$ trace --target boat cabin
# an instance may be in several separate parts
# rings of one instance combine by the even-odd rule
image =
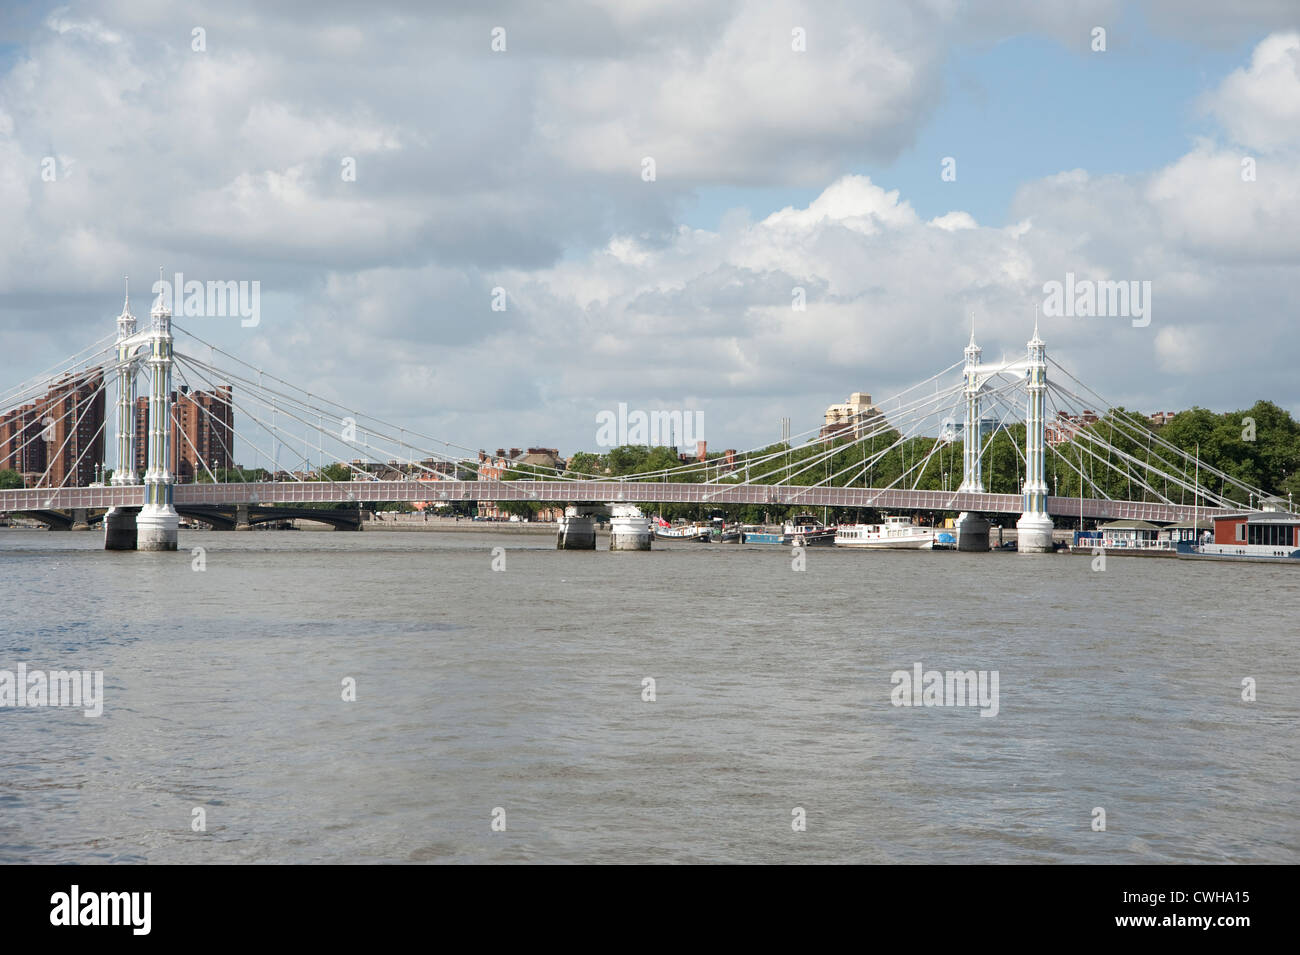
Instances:
[[[1196,521],[1184,521],[1167,525],[1159,530],[1158,539],[1162,542],[1173,546],[1182,541],[1196,542],[1202,537],[1210,533],[1213,529],[1213,521],[1207,518],[1201,518]]]
[[[1300,547],[1300,515],[1281,511],[1254,511],[1245,513],[1214,516],[1214,543],[1229,545],[1239,544],[1273,546],[1293,549]]]
[[[1147,547],[1156,546],[1157,536],[1160,530],[1159,526],[1143,520],[1127,519],[1110,522],[1101,526],[1102,538],[1102,546],[1107,549]]]

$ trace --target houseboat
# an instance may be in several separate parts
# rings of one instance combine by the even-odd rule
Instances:
[[[1195,521],[1184,521],[1162,526],[1142,520],[1118,520],[1104,524],[1097,530],[1073,532],[1073,544],[1068,549],[1073,553],[1093,553],[1099,548],[1111,553],[1129,556],[1174,557],[1180,542],[1197,543],[1198,535],[1207,535],[1212,528],[1212,521],[1206,517]]]
[[[783,530],[787,543],[800,546],[829,546],[833,544],[837,531],[836,527],[828,527],[811,515],[800,514],[785,523]]]
[[[836,529],[825,525],[811,515],[801,514],[786,522],[778,529],[772,526],[747,525],[742,528],[742,542],[753,544],[776,544],[806,546],[830,546],[834,541]]]
[[[1101,546],[1107,550],[1140,550],[1159,549],[1162,545],[1158,538],[1160,526],[1144,520],[1124,519],[1109,522],[1101,525]]]
[[[1207,534],[1205,541],[1181,540],[1176,542],[1177,556],[1182,559],[1223,560],[1300,563],[1300,515],[1284,511],[1252,511],[1240,513],[1213,516],[1213,536]]]
[[[842,547],[872,549],[933,549],[937,534],[936,528],[917,526],[906,516],[886,516],[883,524],[857,524],[840,526],[834,536],[834,545]]]
[[[734,524],[727,524],[724,518],[715,517],[711,519],[711,541],[717,543],[740,543],[742,536],[741,526]]]
[[[673,526],[662,520],[652,525],[653,536],[655,540],[684,542],[709,542],[711,535],[711,529],[708,525],[692,524]]]

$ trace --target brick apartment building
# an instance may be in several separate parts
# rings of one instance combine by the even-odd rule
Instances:
[[[0,469],[13,470],[23,475],[29,483],[36,480],[44,472],[46,464],[46,443],[41,437],[42,427],[40,423],[42,419],[38,404],[31,403],[12,410],[0,417]]]
[[[233,466],[233,417],[232,386],[224,385],[213,391],[190,391],[184,388],[172,394],[172,419],[169,467],[177,483],[193,483],[199,475]],[[138,397],[135,409],[135,463],[137,478],[141,478],[147,469],[148,447],[148,397]]]
[[[21,474],[28,486],[65,487],[86,486],[94,481],[97,466],[104,460],[105,395],[102,369],[94,368],[58,379],[41,399],[11,410],[0,417],[0,469],[11,469]]]

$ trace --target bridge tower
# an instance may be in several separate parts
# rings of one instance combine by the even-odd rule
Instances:
[[[177,550],[179,518],[173,502],[174,475],[170,472],[171,392],[173,357],[172,314],[164,291],[151,311],[151,329],[148,336],[150,379],[147,470],[144,478],[145,502],[138,519],[138,545],[141,550]]]
[[[1040,338],[1036,313],[1033,337],[1027,344],[1027,364],[1026,469],[1024,489],[1024,512],[1017,523],[1018,535],[1018,552],[1023,553],[1051,552],[1053,524],[1046,512],[1047,486],[1045,480],[1045,431],[1044,412],[1047,378],[1045,344]]]
[[[116,460],[110,484],[116,487],[138,484],[135,468],[134,441],[135,369],[132,353],[137,343],[130,340],[136,336],[137,322],[129,307],[129,282],[128,278],[123,310],[117,318],[117,396],[115,409],[116,441]],[[104,516],[105,550],[136,550],[138,544],[137,507],[110,507]]]
[[[980,449],[980,383],[978,379],[978,368],[981,362],[982,350],[975,342],[974,321],[972,316],[971,339],[964,351],[965,364],[963,392],[966,404],[966,414],[963,437],[964,459],[963,479],[958,491],[981,493],[985,490],[982,483],[982,467]]]
[[[117,319],[117,376],[116,429],[116,463],[110,483],[114,486],[133,485],[139,483],[135,468],[134,446],[135,442],[134,411],[136,392],[135,368],[131,353],[134,346],[128,343],[137,331],[137,321],[129,306],[129,278],[123,310]]]
[[[964,459],[963,480],[957,492],[983,493],[985,489],[982,483],[982,466],[980,425],[981,420],[979,368],[983,351],[975,342],[974,317],[972,312],[971,338],[963,353],[965,360],[963,393],[965,398],[966,412],[963,436],[963,455]],[[989,547],[989,521],[978,513],[961,511],[955,525],[958,551],[987,551]]]

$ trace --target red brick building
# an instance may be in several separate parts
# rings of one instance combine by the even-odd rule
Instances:
[[[23,475],[25,481],[35,482],[44,471],[46,464],[46,443],[41,437],[42,427],[37,404],[31,403],[12,410],[0,417],[0,470],[13,470]]]
[[[20,472],[29,486],[64,487],[87,486],[94,481],[97,466],[103,462],[104,452],[105,397],[102,369],[94,368],[56,380],[43,398],[0,415],[0,467]]]
[[[539,480],[564,472],[568,463],[558,455],[558,449],[535,447],[522,452],[519,448],[503,449],[497,449],[494,457],[481,450],[478,454],[478,481],[501,480],[508,474],[512,480],[518,477],[517,473],[512,473],[510,469],[530,466],[539,470]],[[479,516],[495,519],[502,519],[509,516],[494,501],[478,501],[476,504]],[[563,515],[563,507],[543,507],[537,514],[536,521],[556,521]]]
[[[188,391],[172,392],[172,419],[169,467],[177,483],[192,483],[199,475],[233,466],[233,406],[231,385],[222,385],[215,391]],[[135,418],[135,462],[137,477],[142,477],[147,467],[148,443],[148,397],[140,397],[136,399]]]

